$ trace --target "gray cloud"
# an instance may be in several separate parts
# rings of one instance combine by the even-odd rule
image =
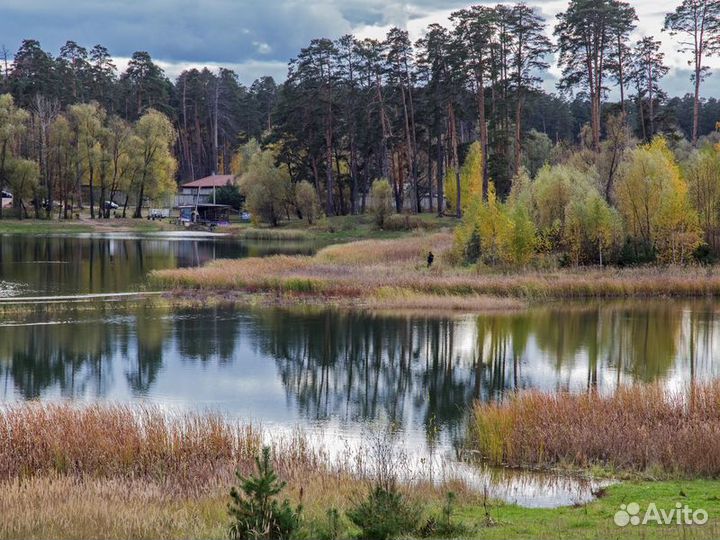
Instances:
[[[354,31],[364,35],[381,36],[392,25],[406,26],[416,38],[430,22],[446,23],[450,12],[472,2],[463,0],[213,0],[0,0],[0,42],[13,52],[24,38],[38,39],[44,48],[56,52],[68,38],[89,47],[97,43],[105,45],[121,65],[135,50],[147,50],[173,76],[189,66],[227,66],[235,70],[246,84],[259,75],[270,74],[279,79],[285,78],[287,61],[314,37],[335,37]],[[641,19],[638,35],[649,34],[660,35],[664,8],[658,9],[658,0],[633,0]],[[690,87],[684,61],[669,42],[666,48],[670,62],[675,68],[667,80],[666,87],[671,95],[683,95]],[[552,25],[556,13],[564,8],[568,0],[528,0],[529,4],[539,7]],[[720,90],[720,76],[710,78],[705,86],[705,95],[711,95]],[[476,0],[475,3],[494,4],[499,0]]]

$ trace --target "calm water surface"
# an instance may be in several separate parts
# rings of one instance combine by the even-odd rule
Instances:
[[[152,270],[182,267],[199,266],[218,258],[236,258],[274,254],[308,254],[314,252],[314,246],[306,242],[272,242],[243,241],[219,235],[177,236],[170,233],[136,234],[132,233],[74,234],[40,235],[0,235],[0,297],[124,292],[136,289],[145,282],[147,274]]]
[[[720,302],[662,301],[599,303],[557,303],[516,313],[448,318],[375,315],[331,310],[270,308],[175,310],[102,304],[95,311],[73,304],[0,317],[0,402],[14,402],[33,399],[90,402],[152,403],[171,410],[216,411],[262,424],[278,434],[303,426],[325,444],[339,448],[360,441],[368,430],[391,421],[400,428],[403,444],[420,455],[436,452],[452,455],[465,436],[467,410],[474,400],[496,400],[518,389],[610,393],[622,385],[655,381],[672,388],[720,376]],[[179,240],[128,235],[85,235],[38,238],[0,236],[0,289],[4,295],[63,294],[128,291],[141,285],[148,270],[202,264],[212,259],[283,252],[311,252],[310,246],[241,243],[223,238]],[[491,494],[527,505],[551,506],[589,500],[596,485],[534,475],[504,475],[475,469],[461,473],[479,485],[490,485]]]
[[[663,300],[654,302],[583,305],[554,305],[511,314],[448,318],[385,316],[328,310],[264,308],[246,309],[168,310],[153,308],[124,308],[119,312],[110,303],[95,311],[72,305],[18,315],[4,315],[0,323],[0,397],[6,400],[66,398],[76,400],[150,401],[186,409],[213,408],[264,421],[295,423],[336,423],[350,427],[368,421],[384,418],[422,434],[434,422],[445,436],[455,440],[463,435],[465,410],[475,399],[494,400],[515,389],[528,389],[613,392],[619,385],[658,381],[670,387],[716,378],[720,372],[720,304]]]

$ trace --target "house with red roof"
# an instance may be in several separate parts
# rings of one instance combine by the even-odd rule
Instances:
[[[209,203],[214,203],[217,190],[225,186],[235,184],[236,180],[235,175],[220,175],[214,174],[209,176],[181,184],[179,193],[176,198],[176,207]]]

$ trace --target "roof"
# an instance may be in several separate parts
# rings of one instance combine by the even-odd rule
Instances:
[[[229,183],[233,183],[235,178],[234,175],[212,175],[180,185],[183,188],[204,188],[221,187],[225,186]]]
[[[220,208],[218,209],[227,208],[233,208],[229,205],[220,204],[204,203],[200,203],[196,205],[181,205],[177,207],[178,209],[189,208]]]

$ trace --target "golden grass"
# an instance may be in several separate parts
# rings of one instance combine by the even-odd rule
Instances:
[[[197,538],[226,538],[226,510],[227,500],[221,491],[199,497],[187,497],[169,496],[160,485],[145,481],[102,479],[80,479],[68,476],[43,476],[20,481],[16,479],[0,483],[0,538],[14,539],[81,538],[116,539]]]
[[[329,263],[337,265],[364,266],[381,264],[402,265],[409,265],[413,266],[425,263],[429,251],[432,251],[437,258],[448,250],[452,242],[452,235],[448,233],[440,233],[427,236],[410,236],[399,239],[387,240],[365,240],[343,244],[331,245],[320,250],[312,260],[318,264],[325,264]]]
[[[300,229],[285,229],[257,227],[239,226],[232,225],[227,227],[222,228],[219,232],[226,232],[232,234],[237,237],[248,240],[262,240],[285,241],[298,241],[310,239],[310,235],[306,230]]]
[[[720,273],[717,267],[648,267],[629,269],[607,268],[585,268],[545,271],[531,270],[503,273],[447,265],[445,255],[452,246],[452,236],[448,232],[390,240],[367,240],[326,247],[313,256],[278,256],[232,260],[216,260],[201,268],[188,268],[156,271],[151,274],[152,284],[175,290],[180,296],[190,290],[211,292],[270,293],[283,302],[304,301],[311,298],[363,307],[407,307],[412,308],[475,311],[498,308],[515,309],[518,302],[501,302],[500,298],[529,300],[569,298],[610,298],[667,296],[682,297],[720,297]],[[428,269],[426,259],[429,251],[433,251],[436,262]]]
[[[468,446],[491,464],[518,467],[552,467],[560,465],[583,468],[598,466],[617,471],[688,477],[717,477],[720,473],[720,383],[692,386],[686,391],[671,391],[656,385],[642,385],[618,389],[611,397],[596,394],[550,394],[535,392],[521,393],[501,403],[477,403],[473,411]]]
[[[528,304],[520,299],[484,295],[470,294],[466,295],[432,294],[417,293],[409,289],[390,287],[379,288],[373,295],[363,299],[363,306],[373,310],[393,309],[412,310],[425,310],[429,308],[436,312],[483,312],[512,311],[526,308]]]
[[[0,480],[55,473],[95,478],[142,479],[157,481],[185,490],[199,489],[219,481],[228,482],[236,468],[249,469],[261,443],[260,432],[252,426],[228,422],[218,415],[181,414],[168,416],[155,407],[101,406],[74,407],[67,404],[49,404],[32,403],[0,407]]]
[[[47,405],[32,403],[0,407],[0,538],[226,538],[228,494],[238,468],[244,475],[254,470],[254,457],[262,444],[271,444],[275,471],[289,484],[284,494],[295,504],[303,504],[304,537],[315,537],[314,527],[324,522],[328,508],[337,508],[341,514],[364,493],[383,466],[391,465],[399,476],[408,464],[402,458],[378,463],[393,451],[391,446],[376,446],[371,442],[333,455],[311,443],[311,439],[300,432],[270,437],[257,428],[210,414],[166,414],[153,407]],[[465,484],[451,479],[439,486],[420,475],[406,475],[401,487],[420,501],[440,505],[448,488],[474,499]]]

